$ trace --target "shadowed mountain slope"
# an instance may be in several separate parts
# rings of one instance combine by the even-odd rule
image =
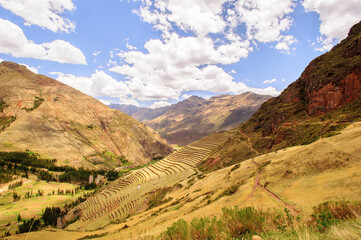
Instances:
[[[125,157],[131,162],[139,164],[144,163],[155,157],[168,155],[172,150],[167,144],[155,131],[125,114],[119,111],[111,109],[97,100],[55,80],[42,75],[37,75],[20,65],[10,62],[1,62],[0,70],[0,151],[23,151],[27,149],[41,154],[45,157],[58,159],[60,163],[93,168],[97,166],[112,168],[121,165],[120,157]]]

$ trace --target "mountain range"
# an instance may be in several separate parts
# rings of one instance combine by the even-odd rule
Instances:
[[[249,119],[255,111],[259,108],[262,103],[271,98],[271,96],[258,94],[250,92],[246,92],[238,95],[223,95],[215,96],[207,100],[197,96],[192,96],[176,104],[166,107],[156,109],[142,108],[138,108],[127,105],[109,106],[121,110],[140,121],[145,123],[160,133],[161,136],[166,139],[169,143],[183,146],[191,143],[203,137],[215,132],[230,130],[231,128],[235,127]]]

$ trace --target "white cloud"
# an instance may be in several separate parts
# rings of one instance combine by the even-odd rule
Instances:
[[[126,46],[128,50],[137,50],[137,48],[136,47],[131,45],[128,43],[126,43]]]
[[[322,52],[329,51],[331,50],[335,43],[335,41],[331,38],[323,36],[319,36],[318,38],[317,36],[317,43],[312,43],[313,46],[315,46],[315,50],[318,51]]]
[[[279,41],[275,47],[278,50],[284,53],[289,54],[291,53],[291,46],[297,43],[297,39],[290,35],[286,35],[288,36],[282,36],[280,41]],[[293,49],[294,51],[294,48]]]
[[[110,105],[111,103],[111,102],[106,100],[100,99],[98,99],[99,101],[105,105]]]
[[[283,79],[280,81],[284,82],[287,80]]]
[[[94,74],[89,77],[81,76],[77,76],[70,74],[66,74],[59,72],[51,72],[52,75],[57,75],[57,80],[62,82],[91,96],[96,98],[109,97],[116,98],[118,99],[118,103],[139,106],[139,103],[131,96],[132,94],[128,87],[127,83],[117,81],[103,71],[96,70]]]
[[[302,3],[306,11],[310,12],[312,11],[317,12],[320,16],[321,25],[320,26],[320,31],[321,35],[318,39],[318,46],[316,46],[316,50],[323,51],[327,51],[331,49],[335,42],[335,40],[338,41],[346,37],[348,32],[350,28],[360,20],[361,5],[359,0],[349,0],[345,1],[341,0],[304,0]]]
[[[4,61],[3,59],[0,59],[0,63]]]
[[[86,64],[86,60],[84,55],[79,49],[72,45],[68,42],[61,40],[56,40],[52,42],[48,43],[36,44],[30,40],[27,39],[20,27],[9,21],[0,18],[0,32],[2,33],[2,37],[0,39],[0,53],[8,54],[16,57],[31,58],[54,61],[62,63],[79,64]]]
[[[172,105],[171,103],[164,101],[157,101],[159,102],[155,102],[149,107],[152,109],[161,108],[159,107],[164,107]]]
[[[65,11],[71,11],[75,10],[75,6],[72,2],[72,0],[11,0],[0,0],[0,5],[4,8],[9,10],[13,13],[21,17],[26,21],[24,25],[37,25],[41,27],[46,28],[54,32],[63,32],[67,33],[75,30],[75,25],[68,19],[60,15],[62,15]]]
[[[266,80],[262,83],[265,84],[271,84],[277,81],[277,79],[272,79],[270,80]]]
[[[22,65],[23,65],[31,71],[35,73],[36,74],[38,74],[38,69],[34,67],[31,67],[26,64],[22,63],[19,64]]]
[[[294,4],[294,0],[238,0],[235,5],[235,14],[229,18],[232,23],[245,24],[247,28],[247,35],[249,39],[254,39],[263,43],[267,43],[282,40],[282,33],[290,28],[292,23],[292,18],[288,14],[293,13]]]
[[[101,52],[102,51],[95,51],[91,54],[94,56],[98,56]]]
[[[103,97],[105,96],[110,97],[121,98],[125,97],[130,93],[126,84],[118,81],[113,78],[102,71],[96,70],[94,74],[91,75],[91,77],[77,76],[70,74],[66,74],[58,72],[51,72],[50,74],[54,75],[58,75],[57,80],[62,82],[83,92],[94,97]]]
[[[134,51],[122,52],[118,54],[124,64],[112,67],[108,70],[124,75],[128,81],[127,84],[134,98],[144,101],[157,100],[179,99],[181,93],[193,90],[207,91],[217,93],[248,91],[252,90],[242,83],[235,82],[233,77],[227,73],[220,67],[215,64],[221,64],[225,65],[238,62],[240,59],[247,56],[249,51],[249,42],[244,42],[236,41],[216,48],[213,39],[206,37],[180,37],[176,34],[171,34],[169,38],[163,41],[158,39],[148,41],[144,46],[148,53],[144,53],[140,51]],[[273,90],[267,94],[274,94],[277,90]],[[256,91],[264,91],[260,89],[253,89]]]
[[[238,73],[234,70],[232,70],[228,73],[231,74],[235,74]]]
[[[185,93],[184,95],[183,93],[181,97],[184,99],[186,99],[192,96],[193,95],[187,94]]]

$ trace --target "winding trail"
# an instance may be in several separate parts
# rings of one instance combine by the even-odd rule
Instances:
[[[252,191],[246,198],[246,199],[241,202],[240,205],[244,205],[246,202],[252,198],[257,188],[260,188],[270,197],[274,199],[281,204],[290,211],[293,215],[297,215],[299,213],[303,211],[296,209],[295,204],[290,204],[284,201],[277,195],[270,190],[266,188],[263,184],[260,183],[260,180],[262,169],[260,164],[254,161],[253,157],[251,161],[257,168],[257,174],[255,178],[253,188],[252,186]],[[257,156],[261,155],[258,151],[253,148],[252,143],[250,137],[241,131],[238,132],[247,139],[248,144],[244,142],[242,142],[242,143],[250,148],[253,152],[257,154]]]

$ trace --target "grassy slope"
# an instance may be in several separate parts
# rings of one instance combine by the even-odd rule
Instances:
[[[242,206],[254,206],[260,208],[269,208],[285,209],[285,204],[293,204],[295,209],[300,210],[305,219],[311,214],[312,207],[321,202],[334,199],[359,200],[361,195],[361,174],[359,170],[361,166],[361,123],[357,122],[346,128],[341,134],[315,142],[309,145],[293,147],[270,153],[254,158],[254,161],[264,167],[259,167],[250,160],[242,162],[238,168],[232,171],[233,165],[207,174],[199,173],[181,182],[184,187],[169,193],[165,198],[172,197],[172,201],[163,205],[130,217],[123,223],[111,225],[102,230],[91,232],[75,232],[60,230],[53,232],[46,230],[29,234],[27,239],[36,239],[47,236],[56,239],[66,237],[70,239],[77,239],[81,237],[98,234],[105,234],[101,239],[135,239],[143,235],[158,235],[180,217],[189,222],[195,217],[216,216],[220,214],[223,207]],[[267,189],[271,191],[281,199],[284,203],[276,199],[261,187],[254,188],[257,175],[261,169],[259,180],[260,186],[267,185]],[[218,197],[234,184],[239,184],[238,191],[228,196]],[[14,236],[14,240],[22,236]],[[130,227],[124,229],[125,224]]]
[[[0,237],[8,229],[13,235],[18,230],[16,225],[17,223],[17,216],[20,214],[23,219],[29,219],[33,217],[39,218],[43,210],[47,207],[61,207],[73,201],[78,197],[89,191],[81,191],[73,196],[69,194],[65,195],[57,195],[58,189],[65,191],[66,190],[73,190],[78,186],[73,184],[52,182],[30,180],[23,178],[23,185],[19,187],[1,192],[0,199],[0,210],[1,214],[0,221]],[[44,195],[27,199],[24,197],[26,192],[31,191],[35,195],[39,190],[44,191]],[[13,200],[13,193],[15,192],[22,197],[20,200],[15,202]],[[1,189],[6,189],[8,184],[4,184],[0,186]],[[54,191],[55,195],[47,196]],[[6,226],[9,222],[11,226]]]

